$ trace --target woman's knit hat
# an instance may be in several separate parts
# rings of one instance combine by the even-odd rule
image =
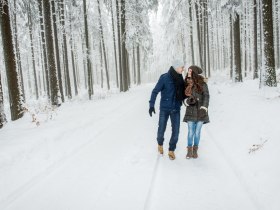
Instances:
[[[193,72],[197,74],[201,74],[203,71],[201,68],[195,65],[191,65],[193,66],[189,66],[188,69],[192,69]]]

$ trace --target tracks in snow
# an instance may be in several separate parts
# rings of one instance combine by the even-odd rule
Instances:
[[[114,113],[118,111],[128,103],[127,101],[135,100],[137,97],[137,95],[133,95],[123,101],[112,109],[107,112],[105,116],[100,117],[94,120],[94,122],[98,122],[98,124],[105,123],[98,131],[95,131],[95,134],[91,136],[83,143],[67,154],[50,165],[42,171],[38,173],[34,176],[27,182],[20,186],[6,197],[0,200],[0,209],[4,209],[8,208],[11,204],[23,195],[34,187],[48,176],[53,173],[81,151],[90,145],[96,143],[95,139],[98,139],[98,135],[99,136],[108,129],[107,126],[109,124],[114,124],[122,118],[122,112],[119,112],[119,116],[115,118],[105,118],[111,115],[110,114]],[[86,127],[94,128],[94,125],[92,125],[92,119],[75,128],[76,131]],[[70,131],[68,130],[58,135],[60,136],[56,138],[61,138],[67,136],[72,136],[74,130]],[[75,134],[79,139],[79,132]]]
[[[229,172],[234,175],[234,176],[240,185],[240,189],[247,195],[248,200],[252,205],[254,210],[260,210],[264,209],[262,205],[258,200],[254,193],[247,183],[245,178],[242,176],[242,172],[235,164],[225,152],[221,147],[211,132],[206,126],[205,129],[204,127],[205,131],[207,137],[213,146],[219,151],[218,156],[219,156],[224,160],[226,164],[229,168]],[[149,185],[148,192],[146,196],[144,206],[144,210],[152,210],[153,200],[155,196],[155,193],[157,193],[157,189],[156,182],[158,181],[159,175],[159,171],[158,171],[161,163],[160,162],[165,160],[163,158],[161,161],[161,157],[162,156],[158,155],[157,156],[152,172],[151,180]],[[220,157],[216,157],[216,158],[220,158]],[[191,160],[187,160],[185,161],[189,161]],[[188,167],[188,165],[185,166]]]
[[[210,140],[215,146],[219,151],[219,153],[227,163],[233,173],[239,182],[243,189],[246,193],[254,206],[256,210],[262,210],[264,209],[258,200],[254,193],[248,185],[245,179],[242,175],[242,173],[230,158],[224,151],[215,139],[212,134],[206,126],[205,129],[205,130]]]

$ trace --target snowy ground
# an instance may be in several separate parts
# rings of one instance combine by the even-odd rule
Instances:
[[[157,153],[156,135],[158,116],[158,111],[151,119],[148,113],[148,102],[153,85],[146,85],[132,89],[129,93],[111,94],[103,100],[91,101],[80,101],[64,104],[49,122],[41,121],[38,127],[32,122],[29,115],[18,121],[8,123],[0,132],[0,209],[37,210],[69,210],[84,209],[109,210],[113,209],[122,210],[171,210],[191,209],[196,210],[241,210],[280,210],[280,204],[280,176],[279,159],[280,134],[278,128],[280,97],[279,88],[259,91],[257,81],[246,81],[241,84],[233,84],[216,78],[209,81],[209,87],[211,95],[209,113],[211,122],[203,127],[198,159],[185,160],[186,150],[187,127],[185,123],[181,123],[181,131],[176,153],[177,158],[173,161],[169,160],[166,154],[171,130],[170,123],[166,133],[165,154],[162,158]],[[186,108],[182,107],[182,118]],[[253,149],[258,149],[254,152],[248,153]]]

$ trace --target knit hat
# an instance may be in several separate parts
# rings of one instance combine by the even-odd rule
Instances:
[[[188,69],[192,69],[192,73],[193,72],[197,74],[201,74],[203,71],[201,68],[195,65],[191,65],[193,66],[189,66]]]
[[[180,67],[184,67],[184,62],[180,60],[173,60],[172,65],[172,66],[175,70]]]

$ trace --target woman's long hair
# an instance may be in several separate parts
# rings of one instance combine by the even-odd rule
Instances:
[[[199,93],[202,93],[203,91],[203,86],[202,88],[204,81],[204,77],[195,73],[196,72],[192,71],[191,78],[192,79],[195,90]],[[185,80],[186,88],[188,85],[188,75],[186,75]]]

